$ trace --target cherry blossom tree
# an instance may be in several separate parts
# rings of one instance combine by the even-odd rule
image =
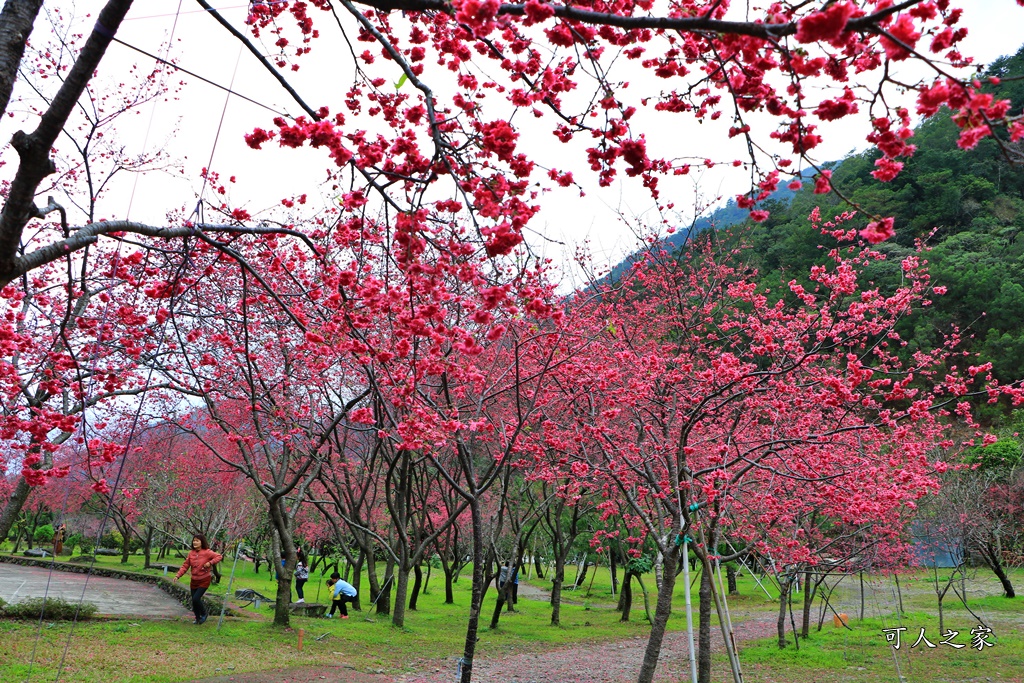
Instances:
[[[723,2],[505,3],[493,0],[327,0],[251,3],[247,24],[236,26],[202,0],[198,4],[273,75],[304,114],[252,120],[244,132],[248,146],[322,149],[330,207],[313,207],[306,196],[277,198],[260,220],[220,195],[220,174],[202,169],[220,198],[202,196],[195,215],[172,208],[165,224],[151,225],[89,209],[53,222],[59,202],[39,206],[43,183],[54,174],[95,195],[95,144],[79,145],[80,169],[52,152],[107,63],[103,57],[134,3],[107,0],[73,59],[49,66],[56,76],[11,143],[16,153],[0,210],[0,282],[7,303],[4,396],[12,405],[4,436],[20,453],[23,477],[57,475],[44,454],[81,426],[70,415],[101,394],[81,389],[87,366],[109,396],[153,387],[131,371],[139,364],[186,399],[177,424],[255,486],[271,517],[273,562],[282,551],[275,623],[286,626],[299,511],[310,492],[327,494],[348,523],[375,532],[381,513],[330,491],[358,451],[379,496],[390,495],[397,603],[404,610],[408,573],[465,509],[469,513],[474,573],[461,680],[470,682],[487,569],[487,514],[505,514],[491,489],[538,456],[561,477],[591,477],[602,486],[602,515],[630,515],[632,555],[646,542],[657,548],[662,579],[651,638],[638,680],[653,680],[683,544],[692,544],[704,568],[701,601],[701,679],[710,677],[711,581],[723,539],[736,538],[784,566],[811,565],[832,539],[801,539],[799,520],[816,513],[857,530],[932,489],[937,466],[928,454],[944,437],[941,412],[968,417],[967,394],[977,388],[1001,395],[978,368],[949,368],[947,348],[902,358],[894,325],[932,294],[919,256],[899,263],[903,286],[880,293],[860,273],[883,255],[858,245],[770,297],[709,241],[677,258],[655,253],[626,279],[559,301],[542,262],[521,244],[539,214],[542,194],[570,191],[588,167],[601,187],[636,182],[666,214],[674,209],[672,182],[699,164],[731,163],[750,176],[751,191],[736,198],[756,221],[768,216],[755,204],[784,183],[799,184],[831,121],[860,117],[867,140],[881,151],[875,179],[892,181],[913,151],[911,117],[951,107],[965,148],[993,135],[1005,146],[1024,138],[1024,123],[973,81],[970,59],[957,50],[966,30],[948,0],[777,2],[760,8]],[[0,113],[6,113],[40,2],[7,0],[0,23]],[[349,48],[350,86],[304,94],[295,71],[315,70],[327,41]],[[693,119],[741,145],[707,161],[658,135]],[[850,218],[826,228],[829,239],[881,241],[894,233],[892,217]],[[429,520],[414,492],[418,480],[455,493],[447,518]],[[82,433],[88,468],[109,472],[120,452]],[[117,303],[113,319],[88,307],[105,296]],[[796,481],[815,492],[793,515]],[[558,152],[528,142],[539,131],[559,141]],[[36,323],[47,333],[21,364]],[[831,191],[829,172],[821,170],[814,189]],[[18,311],[28,301],[47,308],[35,317]],[[276,48],[269,57],[257,43],[267,38]]]
[[[565,584],[565,570],[569,555],[575,546],[577,539],[591,529],[585,523],[596,509],[596,496],[593,490],[597,486],[596,482],[570,474],[558,478],[557,473],[564,471],[556,467],[538,469],[543,482],[542,487],[545,498],[551,498],[550,502],[543,510],[541,519],[549,540],[554,562],[551,579],[552,587],[550,602],[552,607],[551,623],[554,627],[560,625],[560,614],[562,591]]]
[[[354,573],[353,583],[358,584],[360,574],[365,564],[371,595],[370,600],[377,605],[378,613],[385,614],[390,610],[390,602],[382,596],[383,588],[376,569],[377,543],[382,533],[386,535],[381,522],[385,515],[378,467],[376,467],[374,441],[369,435],[363,436],[362,424],[352,428],[336,431],[332,437],[333,448],[339,455],[320,471],[318,484],[314,489],[314,503],[334,532],[334,536]],[[359,553],[355,558],[349,550],[349,538]],[[390,589],[387,573],[384,581]]]
[[[0,467],[23,472],[0,514],[0,535],[4,535],[32,486],[42,485],[50,476],[63,476],[72,465],[54,468],[51,455],[72,436],[82,444],[96,439],[81,416],[90,412],[99,424],[107,420],[100,408],[113,397],[142,393],[142,383],[133,370],[139,354],[147,351],[154,338],[145,318],[132,311],[132,288],[125,289],[116,241],[102,247],[89,246],[42,261],[0,290],[4,313],[4,352],[0,358],[4,386],[3,431],[6,446]],[[149,71],[129,77],[121,90],[86,81],[80,102],[60,122],[51,122],[62,143],[53,152],[50,172],[42,177],[34,192],[47,196],[47,208],[30,212],[32,223],[15,243],[19,255],[50,242],[54,236],[69,237],[75,215],[94,222],[112,180],[121,173],[158,170],[163,156],[160,148],[130,158],[116,141],[115,128],[124,117],[165,91]],[[42,119],[54,104],[47,85],[61,80],[79,53],[78,36],[65,25],[59,9],[51,9],[44,20],[56,37],[45,37],[27,48],[21,70],[22,95],[15,100],[19,116]],[[2,12],[13,24],[4,23],[3,30],[18,30],[19,11],[41,3],[6,3]],[[0,84],[0,99],[7,107],[11,81]],[[3,180],[3,195],[10,199],[11,185]],[[83,462],[73,463],[77,472]],[[28,35],[16,34],[22,42]]]
[[[0,537],[6,534],[33,486],[42,485],[48,478],[65,476],[73,469],[80,473],[89,459],[112,463],[121,450],[103,438],[104,424],[114,414],[102,406],[118,396],[137,396],[145,390],[144,378],[135,372],[137,360],[154,342],[153,332],[145,326],[146,319],[130,307],[131,293],[122,288],[116,277],[117,263],[98,258],[93,265],[101,270],[51,264],[23,278],[19,286],[9,285],[0,291],[5,354],[0,359],[0,382],[4,398],[0,416],[0,430],[4,445],[0,457],[0,468],[21,473],[0,514]],[[82,458],[55,463],[53,455],[65,444],[82,446]],[[82,421],[86,411],[92,415],[91,421]],[[97,491],[106,486],[97,479]]]
[[[159,533],[162,541],[173,540],[179,548],[188,548],[193,534],[203,534],[212,542],[223,540],[230,544],[239,541],[256,528],[258,515],[255,498],[246,478],[234,469],[225,467],[202,442],[172,425],[159,421],[138,430],[137,445],[130,455],[134,467],[143,474],[138,484],[124,485],[125,492],[130,491],[146,528],[145,549],[147,567],[154,534]]]
[[[921,260],[912,255],[899,264],[905,285],[885,294],[861,281],[860,269],[885,257],[865,246],[832,250],[833,266],[814,268],[807,287],[791,280],[774,300],[713,248],[717,241],[710,235],[675,257],[655,252],[623,282],[596,288],[590,301],[578,303],[571,321],[588,325],[594,343],[563,366],[562,397],[553,396],[542,436],[580,476],[595,470],[617,490],[604,506],[607,515],[627,511],[642,521],[661,556],[663,571],[652,634],[638,680],[649,681],[656,666],[684,536],[690,540],[709,578],[719,562],[734,558],[717,552],[728,535],[782,566],[815,561],[797,521],[814,510],[856,528],[900,510],[935,489],[944,464],[927,457],[945,439],[943,417],[954,413],[969,418],[968,391],[987,391],[994,402],[1002,393],[1019,403],[1020,389],[989,384],[982,365],[961,373],[947,365],[946,348],[900,360],[895,323],[932,295]],[[710,602],[721,608],[715,591],[702,591],[700,678],[710,676]],[[850,240],[857,235],[842,223],[822,227],[835,238]],[[594,386],[602,389],[603,403],[594,405]],[[729,661],[738,669],[734,652]]]
[[[796,183],[831,121],[862,117],[867,140],[882,151],[875,177],[890,181],[913,152],[910,105],[898,106],[897,90],[915,94],[917,113],[927,115],[944,105],[954,109],[965,148],[992,134],[1008,145],[1024,136],[1024,122],[1008,116],[1008,105],[978,91],[969,57],[957,50],[968,29],[960,25],[962,12],[946,0],[779,2],[757,7],[707,0],[674,5],[632,0],[613,4],[502,3],[497,0],[406,0],[253,2],[245,26],[236,26],[206,2],[198,3],[276,79],[303,114],[292,119],[282,116],[252,126],[246,139],[254,149],[274,141],[287,147],[320,147],[338,185],[352,188],[344,207],[355,211],[366,197],[411,216],[460,212],[474,226],[470,237],[493,255],[507,254],[522,241],[523,231],[538,211],[539,192],[573,186],[575,169],[558,158],[532,158],[522,149],[533,116],[606,185],[622,174],[636,179],[665,210],[674,205],[660,193],[667,181],[698,164],[734,161],[750,173],[754,189],[736,200],[748,209],[789,177]],[[50,210],[35,205],[39,184],[55,170],[49,152],[97,72],[133,1],[109,0],[102,5],[93,28],[29,133],[19,132],[12,141],[20,159],[0,214],[0,284],[107,237],[127,232],[158,239],[182,239],[196,232],[265,235],[276,227],[253,225],[247,211],[239,210],[236,224],[146,225],[123,220],[92,220],[19,252],[25,226]],[[4,7],[4,32],[0,39],[0,113],[5,113],[41,3],[36,0],[9,0]],[[680,116],[708,123],[723,120],[722,136],[741,140],[739,159],[697,160],[658,139],[655,129],[673,130]],[[333,93],[323,88],[304,96],[286,74],[315,66],[326,41],[350,45],[351,86]],[[880,215],[863,228],[870,240],[892,235],[892,220]],[[829,173],[821,171],[817,188],[829,190]],[[899,80],[904,63],[923,67]],[[254,41],[275,40],[270,56]]]

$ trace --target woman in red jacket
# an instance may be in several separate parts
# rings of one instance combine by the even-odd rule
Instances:
[[[175,580],[179,579],[187,572],[191,570],[191,579],[190,583],[192,607],[196,617],[195,624],[199,625],[207,620],[208,614],[202,599],[210,585],[212,577],[212,566],[222,561],[222,556],[209,548],[208,542],[204,535],[196,534],[192,541],[192,548],[176,575]]]

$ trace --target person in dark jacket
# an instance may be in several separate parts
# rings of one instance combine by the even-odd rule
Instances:
[[[198,534],[193,537],[191,550],[176,575],[175,580],[179,579],[187,572],[191,572],[190,584],[192,607],[196,618],[194,624],[199,625],[207,621],[208,613],[202,599],[212,581],[212,567],[223,559],[221,555],[210,549],[206,536]]]
[[[309,577],[307,561],[304,553],[300,548],[297,552],[297,562],[294,574],[296,592],[298,596],[297,603],[304,603],[304,593],[303,589]]]

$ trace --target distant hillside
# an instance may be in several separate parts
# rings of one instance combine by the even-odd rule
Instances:
[[[1007,159],[1021,156],[1024,143],[1006,143],[1006,150],[990,137],[968,151],[957,146],[960,131],[947,110],[927,119],[916,130],[912,141],[918,148],[897,178],[885,184],[870,176],[880,155],[877,149],[849,157],[833,167],[833,184],[862,211],[848,226],[862,229],[871,215],[894,216],[896,235],[876,247],[887,258],[871,263],[864,273],[862,287],[892,291],[903,283],[902,260],[917,253],[917,242],[923,242],[936,295],[930,305],[901,320],[897,331],[909,343],[899,352],[909,355],[918,350],[938,348],[952,331],[962,334],[962,349],[993,363],[993,373],[1002,383],[1024,379],[1024,167]],[[790,296],[788,287],[778,285],[794,279],[806,283],[811,267],[827,262],[829,250],[838,244],[810,224],[807,216],[817,207],[824,222],[852,209],[836,194],[816,195],[810,182],[799,191],[779,190],[762,204],[771,212],[767,220],[756,224],[732,200],[666,241],[676,249],[685,249],[687,242],[713,229],[735,228],[721,233],[725,244],[740,251],[740,259],[763,286],[770,300]],[[998,99],[1011,100],[1011,115],[1024,113],[1024,47],[1015,54],[993,61],[984,76],[1001,79],[987,89]],[[619,278],[639,256],[635,255],[617,266],[608,277]]]
[[[920,240],[931,250],[925,253],[936,292],[933,303],[901,321],[898,331],[908,342],[902,353],[937,347],[952,330],[960,330],[964,336],[963,348],[993,363],[993,372],[1002,383],[1024,379],[1024,167],[1006,159],[1022,147],[1008,142],[1009,154],[991,137],[968,151],[957,146],[960,129],[945,111],[921,123],[911,141],[918,147],[897,178],[884,184],[871,176],[880,153],[874,150],[846,158],[831,178],[841,194],[863,210],[850,227],[864,227],[869,215],[894,216],[896,235],[877,247],[887,258],[869,265],[863,285],[890,291],[902,284],[901,261],[915,253]],[[777,287],[781,281],[805,280],[812,266],[823,263],[835,241],[824,236],[809,223],[806,217],[818,206],[824,221],[852,208],[833,194],[816,196],[807,186],[789,198],[785,206],[772,205],[770,218],[761,223],[739,222],[728,238],[733,246],[743,250],[744,259],[774,298],[784,296],[787,288]],[[1000,77],[1001,83],[988,89],[997,98],[1010,100],[1012,113],[1020,115],[1024,109],[1024,47],[1016,55],[995,60],[985,75]]]
[[[725,204],[700,217],[686,230],[681,229],[665,238],[664,242],[669,250],[678,249],[688,240],[711,228],[720,230],[742,222],[749,218],[749,210],[738,207],[734,198],[730,198]],[[789,206],[797,192],[783,185],[757,206],[773,204],[784,207]],[[611,280],[617,280],[646,250],[634,253],[612,268],[607,277]],[[802,178],[811,179],[815,174],[814,169],[804,170]],[[830,162],[826,167],[833,168],[841,162]]]

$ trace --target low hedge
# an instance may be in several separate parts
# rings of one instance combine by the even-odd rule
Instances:
[[[30,598],[19,602],[2,605],[0,609],[0,614],[8,618],[34,620],[41,619],[49,621],[66,620],[86,620],[94,616],[98,608],[92,603],[73,603],[60,598]]]
[[[72,573],[79,573],[128,580],[153,585],[171,596],[183,605],[189,604],[190,591],[186,586],[157,575],[142,574],[134,572],[106,567],[73,564],[74,558],[69,562],[58,562],[50,560],[40,560],[0,554],[0,563],[7,563],[25,566],[34,566]],[[219,612],[223,601],[221,596],[207,593],[203,598],[209,610]],[[226,608],[225,613],[232,616],[238,616],[239,612],[230,608]]]

